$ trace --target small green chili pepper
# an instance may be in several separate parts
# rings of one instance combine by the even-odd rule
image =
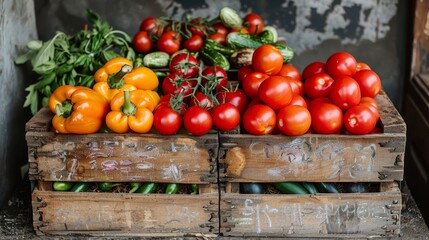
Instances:
[[[179,188],[179,184],[175,183],[171,183],[167,185],[165,192],[167,194],[176,194],[178,192]]]
[[[80,183],[76,183],[71,190],[73,192],[85,192],[89,189],[91,184],[88,182],[78,182]]]
[[[158,185],[157,183],[144,183],[136,192],[136,193],[147,194],[153,193],[157,191]]]
[[[73,188],[74,183],[72,182],[54,182],[53,185],[53,189],[56,191],[68,191]]]
[[[135,192],[141,187],[142,183],[140,182],[130,182],[129,185],[130,183],[131,191],[130,189],[129,193],[133,193]]]
[[[115,187],[119,185],[118,183],[106,182],[100,182],[102,183],[98,183],[98,186],[100,190],[104,192],[108,192],[112,190]]]
[[[192,184],[192,190],[191,194],[198,194],[199,190],[199,185],[197,184]]]

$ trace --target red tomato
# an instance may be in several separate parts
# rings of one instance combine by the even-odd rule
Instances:
[[[176,31],[168,31],[164,33],[163,33],[159,39],[158,38],[157,46],[158,50],[163,51],[171,55],[172,54],[176,52],[180,49],[181,40],[181,36],[180,34],[175,32]]]
[[[292,99],[292,95],[293,93],[286,77],[278,76],[271,76],[262,82],[259,87],[258,92],[258,98],[273,109],[278,110],[288,105]]]
[[[325,65],[327,73],[331,75],[331,77],[335,79],[339,78],[343,76],[352,76],[356,73],[356,69],[357,63],[355,58],[350,54],[346,52],[338,52],[331,55],[326,62],[326,65]]]
[[[368,106],[373,113],[377,121],[378,121],[379,117],[378,104],[375,99],[368,97],[362,97],[360,102],[359,105],[362,106]]]
[[[361,70],[354,75],[354,78],[359,85],[360,87],[362,97],[369,97],[373,98],[377,96],[381,90],[382,86],[381,81],[378,75],[374,71],[370,70]]]
[[[240,113],[241,114],[244,112],[248,104],[248,100],[246,95],[241,89],[237,89],[233,91],[228,91],[224,90],[220,91],[216,96],[220,104],[221,103],[229,103],[235,106],[236,106]]]
[[[229,32],[228,28],[223,25],[223,24],[218,22],[218,23],[213,24],[212,27],[213,28],[214,28],[216,33],[218,33],[222,34],[226,36]]]
[[[226,45],[226,36],[225,34],[217,33],[213,33],[208,36],[208,39],[210,39],[214,41],[219,44],[224,45]]]
[[[243,24],[246,28],[249,34],[253,34],[255,35],[261,33],[264,27],[263,21],[261,17],[259,15],[252,13],[250,13],[245,16]]]
[[[163,22],[154,17],[147,17],[141,22],[140,27],[140,31],[146,31],[151,35],[157,35],[159,36],[163,29]]]
[[[254,52],[252,58],[252,64],[255,71],[267,74],[268,75],[275,75],[280,72],[281,69],[283,65],[283,57],[280,51],[275,47],[271,45],[267,44],[257,48]]]
[[[139,31],[141,32],[137,32],[134,36],[132,44],[133,44],[133,48],[138,52],[141,53],[146,53],[151,51],[153,47],[153,43],[152,39],[149,38],[148,32],[144,31]]]
[[[283,64],[283,65],[279,73],[276,74],[278,75],[288,77],[290,77],[299,82],[301,82],[301,75],[297,68],[290,64]]]
[[[325,63],[321,62],[314,62],[308,65],[307,65],[303,71],[302,75],[302,79],[305,81],[306,80],[312,76],[321,73],[326,73],[325,68]]]
[[[207,32],[206,28],[203,24],[202,26],[203,19],[201,18],[196,18],[190,21],[192,22],[188,25],[188,30],[191,32],[192,36],[197,36],[195,35],[202,37],[200,38],[204,38],[206,36],[206,32]]]
[[[258,104],[265,105],[266,105],[265,103],[261,101],[258,97],[254,98],[248,103],[248,104],[247,108],[251,108],[250,107]]]
[[[157,106],[157,109],[163,108],[164,107],[171,108],[176,111],[183,115],[185,113],[187,105],[182,101],[175,100],[171,100],[177,95],[169,94],[167,95],[162,96]],[[173,101],[173,107],[172,104],[171,104]],[[175,101],[177,102],[174,102]]]
[[[344,115],[344,124],[348,132],[352,133],[353,134],[367,134],[371,132],[374,128],[376,124],[377,121],[374,115],[368,106],[354,106],[350,108],[349,108]]]
[[[313,99],[323,97],[328,97],[330,93],[332,85],[333,85],[334,81],[329,75],[323,72],[314,75],[305,80],[304,85],[303,83],[304,92],[309,98]]]
[[[213,120],[214,125],[220,130],[223,131],[228,131],[232,130],[237,127],[240,122],[240,113],[238,109],[233,105],[229,103],[223,103],[214,107],[211,112]]]
[[[293,94],[293,96],[291,102],[290,101],[289,105],[301,106],[307,108],[307,104],[305,100],[302,96],[297,94]]]
[[[311,125],[311,116],[309,111],[305,107],[292,105],[281,108],[277,114],[277,127],[280,131],[282,133],[289,136],[297,136],[305,134],[309,129]]]
[[[309,110],[311,113],[311,109],[315,106],[320,103],[332,103],[332,100],[326,97],[319,97],[321,98],[316,98],[310,101],[311,102],[307,104],[308,111]]]
[[[165,135],[172,135],[177,133],[177,132],[180,128],[182,123],[182,119],[180,114],[172,109],[168,107],[164,107],[157,109],[154,114],[154,117],[153,124],[155,128],[160,134]]]
[[[202,37],[198,35],[193,35],[193,36],[186,40],[185,40],[183,44],[185,48],[191,52],[197,52],[203,47],[204,43],[204,41]]]
[[[345,76],[335,80],[335,81],[331,87],[330,98],[334,104],[335,104],[343,110],[346,110],[353,106],[358,105],[361,99],[361,93],[360,88],[358,84],[354,79],[350,77]]]
[[[269,77],[267,74],[258,72],[254,72],[249,74],[248,74],[242,83],[242,87],[244,91],[249,98],[253,98],[257,97],[258,93],[258,89],[260,85],[263,81]]]
[[[193,77],[198,73],[199,69],[199,61],[189,53],[179,53],[172,58],[170,62],[170,66],[169,67],[170,73],[176,74],[183,77],[184,78],[189,78]]]
[[[209,132],[212,127],[213,123],[212,117],[211,116],[209,112],[203,108],[198,106],[193,106],[189,108],[188,108],[184,115],[183,120],[184,125],[186,130],[193,135],[198,136],[200,136],[205,134]]]
[[[340,108],[334,104],[328,103],[319,103],[311,108],[310,112],[311,116],[311,126],[313,130],[317,133],[324,134],[331,134],[339,132],[342,126],[343,122],[343,114]]]
[[[290,77],[287,76],[283,77],[287,80],[291,88],[293,94],[303,95],[304,93],[303,87],[303,83],[299,81],[297,81]]]
[[[275,129],[276,121],[276,115],[273,109],[266,105],[258,104],[252,106],[247,108],[247,109],[243,115],[242,120],[243,126],[246,131],[251,134],[258,135],[262,135],[271,133]]]
[[[181,93],[185,96],[189,96],[192,92],[192,88],[193,88],[192,84],[188,81],[184,81],[178,86],[176,86],[176,79],[177,75],[172,73],[171,73],[165,77],[162,83],[162,90],[164,95],[177,94]]]
[[[371,70],[371,68],[365,63],[361,62],[357,62],[356,71],[358,72],[362,70]]]
[[[245,77],[249,74],[253,72],[254,72],[252,65],[248,65],[246,66],[245,66],[241,68],[240,69],[237,74],[238,82],[241,83],[242,83]]]
[[[213,103],[211,99],[206,95],[201,92],[197,92],[193,98],[192,98],[190,102],[190,106],[198,106],[202,107],[207,110],[211,110],[209,109],[213,108]]]
[[[203,86],[207,86],[209,90],[214,89],[218,92],[222,90],[227,86],[228,82],[228,77],[226,71],[222,68],[218,66],[208,66],[203,70],[202,75],[202,80],[201,82]]]

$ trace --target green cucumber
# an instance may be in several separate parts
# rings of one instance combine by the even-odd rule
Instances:
[[[263,30],[259,35],[259,36],[263,42],[270,43],[274,43],[278,41],[278,33],[276,29],[274,27],[270,26],[265,26]]]
[[[135,192],[141,187],[142,183],[140,182],[130,182],[129,184],[131,188],[129,192],[129,193],[133,193]]]
[[[157,52],[152,52],[148,54],[143,57],[143,65],[150,68],[161,68],[168,67],[170,58],[169,54],[168,54],[165,52],[159,51],[155,51]]]
[[[273,43],[272,45],[279,49],[282,55],[284,60],[283,62],[285,63],[289,63],[292,59],[294,57],[294,53],[292,48],[288,46],[281,44],[277,43]]]
[[[240,27],[242,24],[242,19],[239,15],[234,9],[227,7],[223,7],[219,12],[219,16],[221,20],[221,21],[226,27],[233,28]]]
[[[169,183],[166,188],[165,193],[168,194],[176,194],[178,192],[179,188],[179,184],[175,183]]]
[[[218,66],[222,68],[224,69],[222,70],[228,71],[230,68],[230,64],[227,58],[221,53],[212,49],[211,49],[204,47],[201,51],[201,56],[204,63],[210,66]]]
[[[313,183],[305,182],[303,182],[301,183],[304,188],[311,194],[319,193],[318,192],[318,191],[316,187]]]
[[[100,182],[97,184],[99,189],[103,192],[108,192],[110,191],[115,187],[121,184],[117,183],[107,182]]]
[[[340,192],[336,186],[335,183],[327,182],[318,182],[320,183],[315,183],[316,186],[319,191],[319,192],[324,193],[340,193]]]
[[[80,183],[76,183],[70,191],[73,192],[84,192],[88,191],[91,185],[89,182],[78,182]]]
[[[205,43],[205,47],[211,49],[212,49],[221,53],[226,56],[229,56],[234,53],[234,50],[228,47],[222,45],[210,39],[207,39]]]
[[[148,194],[156,192],[158,188],[158,184],[156,183],[145,183],[135,192],[137,193],[144,194]]]
[[[72,182],[54,182],[53,185],[53,189],[56,191],[69,191],[74,185],[74,183]]]
[[[290,194],[309,194],[309,193],[300,183],[292,182],[283,182],[279,183],[274,183],[274,185],[277,189],[283,193]]]
[[[199,185],[197,184],[192,184],[191,186],[192,190],[191,194],[198,194],[199,192]]]

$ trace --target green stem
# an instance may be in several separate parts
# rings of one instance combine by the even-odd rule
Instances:
[[[55,106],[56,116],[60,117],[61,116],[65,118],[69,117],[71,115],[72,111],[73,105],[69,100],[66,100],[61,103],[63,104],[58,104]]]
[[[120,71],[114,74],[110,75],[109,76],[107,81],[111,89],[118,89],[122,87],[125,84],[123,78],[126,74],[130,73],[132,69],[132,67],[126,64],[124,65],[123,65]]]
[[[122,106],[121,111],[126,115],[134,115],[137,109],[135,105],[135,104],[130,101],[130,94],[129,90],[125,90],[124,93],[124,104]]]

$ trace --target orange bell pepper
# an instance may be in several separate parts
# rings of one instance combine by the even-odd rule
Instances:
[[[107,81],[105,81],[97,82],[93,87],[94,90],[99,93],[106,98],[109,103],[110,103],[111,99],[118,93],[122,91],[127,90],[132,91],[138,89],[133,85],[129,84],[125,84],[123,79],[124,75],[131,72],[132,71],[132,67],[128,64],[124,64],[119,71],[113,74],[108,75]],[[115,64],[115,67],[120,65],[119,64]]]
[[[57,88],[51,95],[49,99],[48,104],[51,110],[55,115],[51,121],[56,132],[61,133],[84,134],[94,133],[98,131],[103,124],[104,118],[108,112],[109,106],[105,98],[93,90],[89,88],[81,86],[76,86],[64,85]]]
[[[159,84],[158,78],[154,72],[149,68],[142,66],[133,69],[132,71],[124,76],[124,80],[125,84],[129,84],[134,85],[137,89],[148,90],[153,90],[157,88]],[[110,60],[102,67],[95,72],[94,76],[95,82],[104,82],[108,81],[109,75],[114,74],[120,71],[123,65],[127,65],[132,66],[132,62],[125,58],[121,57],[117,57]]]
[[[131,131],[138,133],[147,133],[152,128],[153,120],[153,113],[152,113],[159,101],[159,96],[153,94],[146,90],[141,90],[130,91],[126,90],[117,94],[110,102],[111,111],[106,115],[106,124],[108,128],[117,133],[125,133]]]

